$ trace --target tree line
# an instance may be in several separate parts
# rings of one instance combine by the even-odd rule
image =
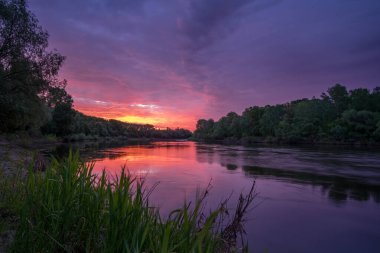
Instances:
[[[12,133],[22,131],[31,135],[46,134],[53,134],[59,136],[66,136],[75,135],[81,137],[91,136],[108,137],[108,136],[170,138],[187,138],[191,136],[191,131],[184,129],[171,129],[159,130],[150,125],[134,124],[87,116],[73,109],[73,99],[66,91],[67,81],[58,79],[58,72],[64,61],[65,57],[55,50],[48,50],[48,33],[39,24],[37,19],[33,13],[29,11],[25,0],[0,0],[0,133]]]
[[[186,129],[180,128],[170,129],[172,128],[158,129],[150,124],[143,124],[127,123],[112,119],[109,120],[97,117],[89,116],[74,110],[72,110],[73,114],[70,123],[66,129],[56,128],[57,125],[55,120],[48,122],[42,129],[43,134],[56,134],[59,136],[66,136],[72,140],[81,140],[102,137],[118,137],[141,138],[173,139],[185,139],[192,136],[192,132]],[[62,122],[68,122],[63,113],[62,118]],[[59,132],[63,130],[66,132]],[[57,126],[63,126],[61,124]]]
[[[202,140],[224,140],[249,142],[284,142],[289,143],[312,142],[362,142],[367,143],[380,141],[380,87],[376,87],[372,91],[366,88],[360,88],[349,90],[341,84],[337,84],[327,90],[327,93],[322,93],[320,98],[304,99],[297,100],[282,104],[275,105],[257,106],[246,108],[241,115],[231,112],[217,121],[210,119],[202,119],[198,120],[194,134],[194,138]]]

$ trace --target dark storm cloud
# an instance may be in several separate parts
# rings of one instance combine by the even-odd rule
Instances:
[[[109,8],[113,10],[126,11],[141,11],[146,0],[111,0],[107,1],[104,1],[104,5]]]
[[[196,51],[208,46],[216,40],[220,39],[232,32],[237,25],[242,16],[248,15],[252,15],[253,12],[256,12],[274,5],[280,2],[280,0],[270,0],[266,1],[258,0],[211,0],[207,1],[201,0],[193,0],[188,3],[187,17],[183,21],[183,31],[189,40],[185,46],[192,51]],[[246,10],[250,10],[249,14]]]
[[[252,3],[255,0],[238,0],[234,1],[224,0],[213,0],[209,1],[197,0],[192,0],[189,5],[189,18],[185,20],[183,29],[185,34],[189,37],[190,40],[187,47],[193,50],[197,50],[206,46],[214,40],[223,35],[229,27],[231,21],[232,23],[235,14],[245,6]]]

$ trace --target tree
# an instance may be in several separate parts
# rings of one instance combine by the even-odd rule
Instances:
[[[9,72],[1,77],[4,80],[20,73],[27,73],[45,81],[51,81],[56,80],[56,76],[61,65],[65,57],[54,51],[47,51],[48,43],[48,33],[39,26],[37,18],[27,9],[25,0],[0,0],[0,61],[3,69]],[[41,82],[41,88],[48,88],[50,83],[45,83]],[[15,65],[19,65],[20,61],[23,65],[22,68],[18,68],[14,69]]]
[[[380,87],[375,87],[377,88],[374,88],[371,94],[371,100],[372,110],[378,112],[380,112]]]
[[[376,129],[373,133],[373,138],[374,136],[375,140],[380,141],[380,118],[376,125],[377,128]]]
[[[243,135],[248,136],[259,136],[261,135],[260,130],[260,120],[264,112],[264,108],[261,108],[257,106],[253,106],[246,109],[244,111],[242,115],[242,117]]]
[[[55,127],[55,133],[59,136],[63,136],[67,135],[71,133],[71,128],[74,116],[75,115],[73,110],[72,109],[72,103],[68,102],[70,103],[61,103],[56,105],[52,114],[52,121]]]
[[[2,77],[6,76],[8,72],[0,64],[0,132],[11,132],[19,130],[28,130],[32,128],[37,128],[40,126],[40,122],[45,122],[45,116],[40,112],[44,111],[43,103],[31,87],[35,84],[36,80],[29,78],[28,77],[27,73],[21,73],[11,79]],[[17,64],[14,64],[13,69],[21,68],[21,63]]]
[[[276,130],[277,129],[279,124],[282,120],[285,113],[284,107],[281,105],[278,105],[274,106],[266,106],[264,110],[264,112],[259,122],[260,126],[260,131],[262,135],[267,137],[270,136],[275,136]]]
[[[240,117],[237,113],[233,112],[230,112],[225,116],[219,119],[214,125],[213,129],[212,138],[217,139],[223,139],[227,138],[232,137],[240,138],[242,135]]]
[[[371,102],[371,95],[369,90],[365,88],[359,88],[350,91],[350,100],[351,108],[359,111],[362,110],[370,110],[372,109]]]
[[[339,114],[346,110],[348,106],[349,100],[347,89],[346,87],[340,84],[337,84],[332,87],[328,89],[328,93],[336,108],[337,113]]]
[[[377,125],[380,119],[380,114],[378,113],[367,111],[357,111],[352,109],[346,111],[342,114],[342,118],[340,119],[340,123],[343,127],[347,129],[348,133],[348,137],[359,140],[367,139],[371,137],[377,129]]]
[[[57,78],[58,71],[65,58],[55,51],[48,51],[48,34],[40,27],[36,18],[28,9],[24,0],[0,0],[0,106],[1,110],[0,117],[0,131],[8,131],[27,130],[33,128],[38,128],[47,120],[45,99],[51,87],[60,87],[61,84]]]
[[[71,130],[72,124],[75,114],[72,108],[73,100],[71,96],[67,93],[64,86],[63,88],[57,87],[50,87],[49,92],[48,107],[53,108],[52,117],[52,121],[56,131],[55,132],[58,136],[62,136],[70,134],[72,129]]]
[[[272,106],[268,105],[263,107],[256,106],[250,107],[245,109],[241,116],[233,112],[229,113],[215,122],[212,120],[198,120],[197,129],[194,134],[195,138],[206,139],[208,138],[221,140],[230,138],[239,139],[243,142],[252,139],[247,137],[275,137],[267,139],[271,141],[275,140],[294,143],[306,141],[331,141],[339,140],[344,141],[348,140],[371,141],[375,140],[380,141],[380,87],[375,88],[371,94],[368,89],[362,88],[355,89],[348,92],[345,86],[338,84],[328,89],[327,94],[323,92],[320,98],[305,99],[305,98],[278,105]],[[356,108],[362,110],[356,110],[351,108]]]
[[[293,121],[296,127],[299,136],[312,138],[314,139],[323,135],[328,134],[329,130],[329,123],[336,119],[336,114],[333,105],[330,100],[322,99],[312,99],[310,100],[305,100],[299,103],[294,106],[294,114]]]
[[[195,138],[204,139],[206,139],[211,138],[214,130],[214,120],[210,119],[209,120],[201,119],[199,120],[198,120],[196,125],[196,129],[194,133]]]

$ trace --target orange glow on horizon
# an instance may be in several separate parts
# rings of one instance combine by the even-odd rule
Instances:
[[[193,117],[185,115],[172,115],[168,113],[166,114],[161,113],[158,115],[143,116],[130,114],[122,115],[126,112],[121,112],[114,110],[96,110],[96,108],[84,106],[75,106],[75,109],[86,115],[91,116],[103,118],[108,120],[113,119],[128,123],[144,124],[148,124],[152,125],[156,128],[164,129],[168,127],[171,128],[184,128],[189,130],[194,131],[196,119]]]
[[[178,96],[171,96],[167,99],[168,94],[165,94],[165,99],[160,100],[158,95],[153,99],[146,99],[143,91],[141,95],[128,94],[125,99],[119,97],[126,92],[124,89],[114,91],[104,86],[102,82],[97,82],[78,80],[77,76],[67,73],[70,79],[75,85],[68,87],[68,91],[72,96],[74,100],[74,108],[86,115],[107,119],[113,119],[128,123],[143,124],[149,124],[159,129],[172,128],[170,129],[182,128],[194,131],[198,119],[203,117],[206,106],[214,101],[214,97],[196,90],[188,89],[191,85],[183,80],[178,81],[175,76],[173,83],[180,84],[180,88],[185,90]],[[94,87],[100,90],[94,93]]]
[[[141,124],[148,124],[152,125],[157,128],[164,129],[168,127],[171,128],[183,128],[188,129],[192,131],[194,131],[195,127],[195,123],[192,123],[195,121],[191,118],[183,117],[177,117],[170,115],[166,117],[145,117],[133,115],[128,115],[126,116],[114,118],[115,119],[123,122]]]
[[[130,123],[145,124],[149,124],[160,127],[160,126],[165,125],[166,125],[167,121],[165,118],[147,117],[138,116],[132,115],[128,115],[126,116],[115,118],[117,120]]]

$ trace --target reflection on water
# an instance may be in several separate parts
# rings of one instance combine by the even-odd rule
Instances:
[[[271,252],[380,252],[380,156],[378,151],[336,148],[253,147],[229,146],[205,144],[199,144],[192,142],[137,142],[126,145],[114,143],[102,144],[98,143],[76,146],[87,161],[96,161],[95,174],[100,172],[105,168],[109,174],[118,174],[123,164],[134,174],[147,176],[146,181],[149,187],[160,181],[159,186],[151,196],[152,202],[164,212],[182,205],[184,199],[190,199],[195,196],[197,189],[206,187],[212,178],[213,187],[209,202],[210,206],[215,205],[233,192],[232,203],[239,192],[250,187],[252,178],[256,178],[259,195],[256,204],[260,203],[251,213],[246,227],[251,247],[256,252],[262,252],[267,249]],[[68,146],[58,148],[55,155],[66,154]]]
[[[366,201],[372,198],[377,202],[380,203],[380,185],[373,185],[357,180],[340,176],[321,175],[305,172],[282,170],[252,166],[243,166],[243,170],[247,173],[247,176],[263,177],[274,178],[298,184],[308,184],[314,186],[320,186],[323,195],[327,194],[330,199],[338,203],[350,199],[360,201]]]
[[[237,170],[240,166],[247,176],[280,180],[297,184],[305,184],[315,186],[320,186],[322,193],[338,203],[350,199],[361,201],[365,201],[371,198],[378,203],[380,202],[380,153],[360,150],[352,151],[347,152],[341,149],[319,151],[317,150],[290,148],[260,148],[228,147],[208,145],[197,145],[197,162],[213,164],[211,163],[219,162],[221,166],[225,167],[229,170]]]

